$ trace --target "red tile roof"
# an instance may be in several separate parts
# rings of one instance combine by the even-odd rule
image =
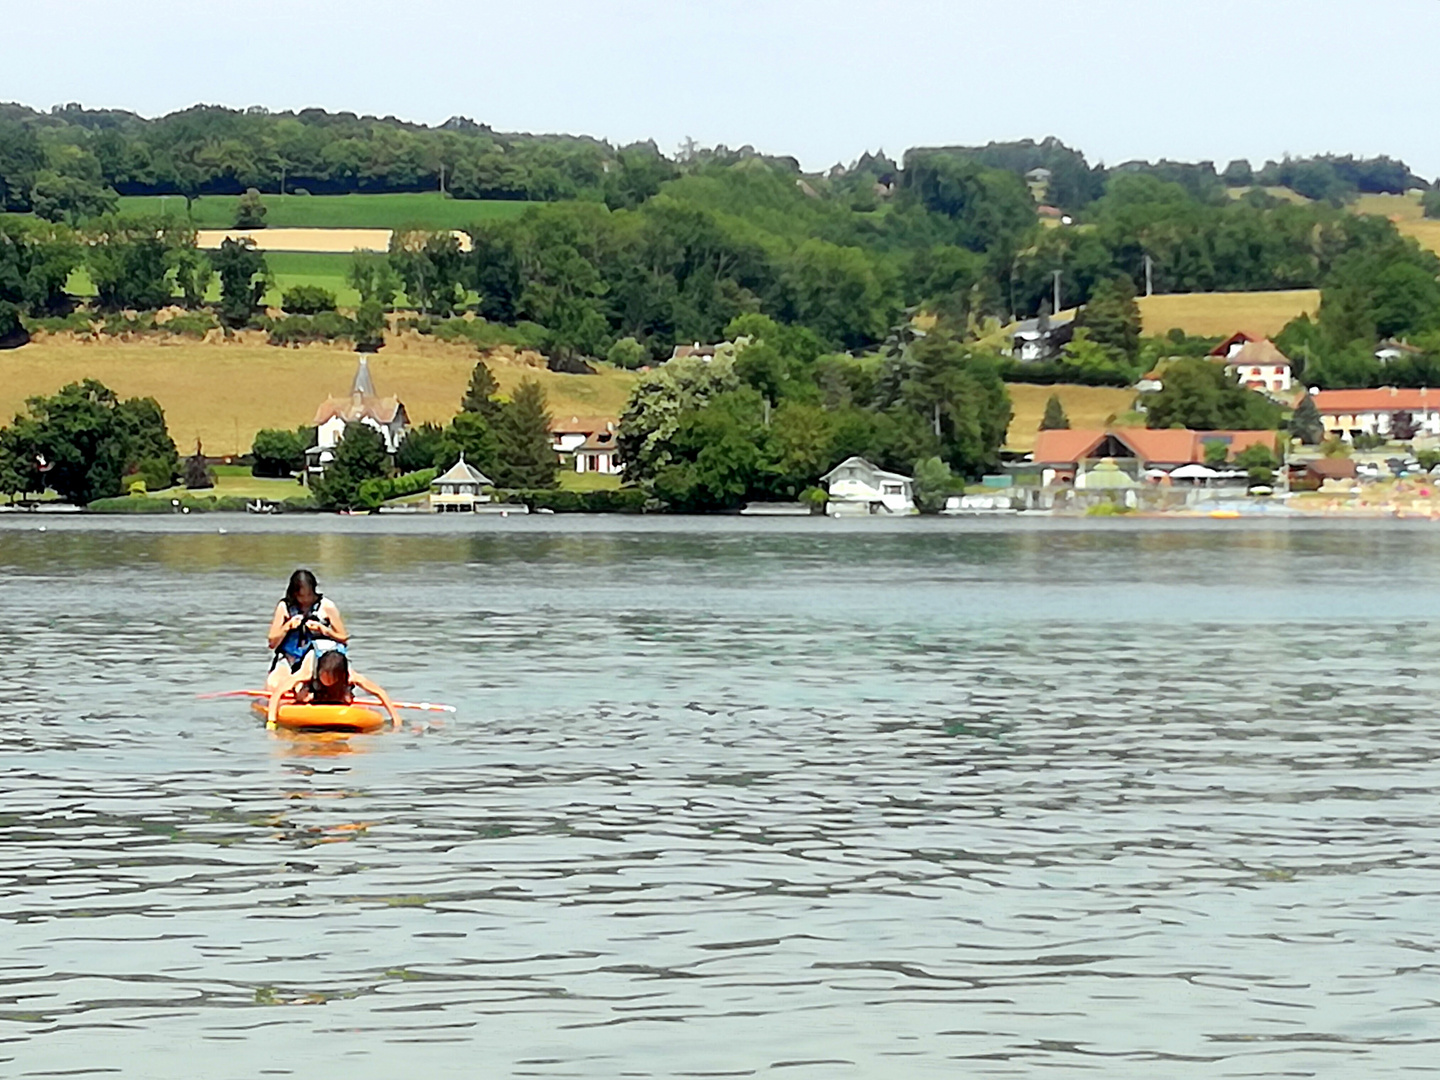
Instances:
[[[1211,357],[1222,358],[1227,356],[1232,345],[1239,343],[1243,345],[1259,340],[1259,335],[1253,335],[1245,331],[1239,331],[1218,344],[1209,354]]]
[[[1183,429],[1116,428],[1109,431],[1094,429],[1039,431],[1032,459],[1038,465],[1073,465],[1083,459],[1093,457],[1109,434],[1131,451],[1129,455],[1147,464],[1174,465],[1205,462],[1205,443],[1218,440],[1227,442],[1231,456],[1257,443],[1273,450],[1277,433],[1269,430],[1251,431],[1199,431]]]
[[[1106,433],[1102,430],[1072,429],[1043,430],[1038,433],[1032,457],[1034,462],[1049,464],[1070,464],[1089,456],[1104,438]]]
[[[329,397],[318,408],[312,423],[316,427],[335,417],[339,417],[347,423],[353,423],[369,417],[384,425],[392,424],[404,407],[397,397],[380,398],[356,394],[346,398]]]
[[[579,434],[590,435],[596,432],[613,431],[618,425],[618,420],[612,417],[598,416],[572,416],[552,418],[549,430],[554,434]]]
[[[1350,414],[1370,412],[1417,411],[1440,408],[1440,389],[1407,389],[1387,387],[1376,389],[1352,390],[1326,390],[1318,391],[1312,395],[1316,408],[1323,414]]]
[[[1230,366],[1261,365],[1277,365],[1290,366],[1290,360],[1268,339],[1249,340],[1226,362]]]

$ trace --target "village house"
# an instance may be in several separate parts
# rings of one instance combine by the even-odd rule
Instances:
[[[1073,318],[1055,320],[1043,311],[1037,318],[1025,320],[1017,323],[1011,333],[1011,356],[1022,363],[1037,363],[1054,359],[1073,338],[1075,329]]]
[[[614,431],[607,430],[592,433],[586,441],[574,450],[574,465],[576,473],[593,473],[605,475],[619,475],[624,470],[619,460]]]
[[[1273,431],[1203,431],[1180,429],[1117,428],[1113,429],[1063,429],[1038,432],[1031,463],[1041,469],[1041,484],[1045,487],[1076,484],[1085,487],[1085,473],[1100,462],[1113,462],[1137,480],[1144,476],[1157,481],[1186,466],[1205,466],[1208,445],[1217,443],[1225,445],[1228,460],[1252,445],[1259,444],[1274,452],[1278,434]],[[1195,475],[1194,470],[1175,479],[1189,479]]]
[[[624,471],[619,461],[616,445],[618,423],[614,418],[591,416],[572,416],[551,422],[552,448],[560,457],[573,459],[573,468],[578,473],[588,472],[615,475]]]
[[[1376,389],[1346,390],[1317,390],[1311,394],[1326,434],[1349,441],[1361,434],[1389,437],[1398,430],[1409,426],[1414,431],[1394,437],[1411,438],[1417,435],[1440,436],[1440,389],[1409,389],[1385,387]]]
[[[1376,360],[1382,364],[1388,364],[1404,359],[1410,359],[1423,354],[1423,350],[1405,342],[1392,339],[1386,339],[1378,344],[1373,354]]]
[[[316,444],[306,450],[306,472],[312,475],[322,473],[334,456],[334,449],[343,436],[347,424],[362,423],[379,432],[384,440],[387,453],[393,454],[405,437],[409,424],[404,404],[395,396],[381,398],[376,394],[366,356],[361,354],[348,398],[328,397],[319,407],[312,422],[316,428]]]
[[[917,512],[913,499],[913,478],[880,469],[862,457],[851,456],[820,478],[827,486],[828,496],[827,513],[833,516],[856,514],[911,514]]]
[[[1224,362],[1228,374],[1242,386],[1267,393],[1284,393],[1290,391],[1293,383],[1292,364],[1268,338],[1253,336],[1242,331],[1231,336],[1210,352],[1212,359]]]
[[[462,452],[455,465],[430,482],[429,509],[433,512],[474,512],[476,505],[488,502],[491,496],[484,493],[484,488],[493,487],[493,482],[481,472],[466,462]]]

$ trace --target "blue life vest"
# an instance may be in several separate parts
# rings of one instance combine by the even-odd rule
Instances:
[[[283,657],[290,665],[293,670],[297,669],[300,663],[315,644],[316,638],[303,622],[302,625],[288,631],[277,647],[276,652],[277,657]],[[292,618],[297,615],[304,614],[307,620],[312,620],[330,626],[329,620],[321,612],[322,598],[318,598],[309,610],[305,611],[288,599],[285,600],[287,618]]]

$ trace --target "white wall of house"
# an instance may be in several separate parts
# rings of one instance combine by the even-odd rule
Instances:
[[[913,498],[913,482],[910,478],[878,469],[862,459],[851,458],[824,477],[831,504],[849,504],[868,507],[878,505],[892,513],[912,513],[915,509]]]
[[[1321,420],[1326,432],[1348,439],[1352,433],[1357,432],[1373,435],[1389,436],[1393,414],[1400,411],[1410,412],[1418,434],[1440,435],[1440,409],[1412,410],[1390,409],[1381,411],[1370,411],[1355,413],[1343,413],[1321,412]]]
[[[1292,372],[1289,364],[1254,364],[1252,365],[1229,365],[1229,369],[1235,377],[1240,385],[1275,392],[1282,392],[1290,390],[1292,386]]]
[[[617,453],[612,449],[598,449],[594,450],[581,450],[575,453],[575,470],[578,474],[587,472],[608,475],[619,475],[623,470],[617,459]]]
[[[332,451],[342,438],[346,427],[345,419],[335,415],[317,427],[316,446],[323,451]],[[371,417],[363,417],[360,422],[370,427],[379,433],[385,441],[387,452],[393,453],[403,439],[404,430],[397,425],[393,428],[382,423]],[[327,462],[332,455],[322,455]]]

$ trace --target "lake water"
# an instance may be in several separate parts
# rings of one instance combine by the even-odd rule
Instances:
[[[1440,529],[1404,523],[830,521],[727,519],[42,519],[0,518],[0,1075],[162,1078],[563,1076],[1008,1077],[1392,1077],[1433,1075],[1440,1037],[1440,728],[1435,608]],[[403,698],[454,702],[457,715],[409,714],[407,731],[335,742],[268,735],[240,700],[197,701],[195,693],[259,683],[268,615],[294,566],[312,566],[351,624],[356,664]]]

